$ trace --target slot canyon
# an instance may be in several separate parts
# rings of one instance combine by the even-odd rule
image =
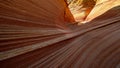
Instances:
[[[120,68],[120,0],[0,0],[0,68]]]

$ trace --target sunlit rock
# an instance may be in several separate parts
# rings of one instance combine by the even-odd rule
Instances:
[[[0,0],[0,68],[120,68],[120,11],[119,0],[108,0],[110,1],[102,0],[95,1],[91,0],[79,0],[68,0],[70,1],[64,0]],[[87,4],[89,5],[84,5]]]
[[[120,5],[120,0],[70,0],[72,1],[69,0],[67,1],[71,1],[69,3],[69,7],[74,17],[77,22],[84,23],[81,21],[86,21],[84,20],[90,21],[97,17],[98,16],[99,16],[112,8]]]

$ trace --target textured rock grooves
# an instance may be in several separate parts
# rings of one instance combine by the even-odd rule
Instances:
[[[105,13],[98,17],[88,23],[77,26],[76,24],[72,24],[73,21],[74,23],[74,19],[67,6],[66,2],[63,0],[0,0],[0,67],[3,68],[120,68],[120,7],[118,6],[113,8],[109,10]]]

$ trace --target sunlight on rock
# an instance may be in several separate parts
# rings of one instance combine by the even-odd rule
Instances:
[[[120,5],[120,0],[67,0],[15,0],[0,0],[0,68],[120,68]]]
[[[75,19],[75,21],[82,23],[85,23],[86,21],[90,21],[99,16],[103,14],[107,11],[112,8],[120,5],[120,0],[68,0],[69,7]]]

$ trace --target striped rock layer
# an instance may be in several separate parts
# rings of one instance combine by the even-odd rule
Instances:
[[[73,16],[70,11],[66,0],[0,0],[0,68],[120,68],[120,6],[115,6],[103,13],[102,12],[102,8],[101,11],[102,15],[97,16],[93,14],[93,16],[91,12],[91,16],[96,17],[87,23],[79,25],[79,27],[77,24],[73,24],[75,21]]]

